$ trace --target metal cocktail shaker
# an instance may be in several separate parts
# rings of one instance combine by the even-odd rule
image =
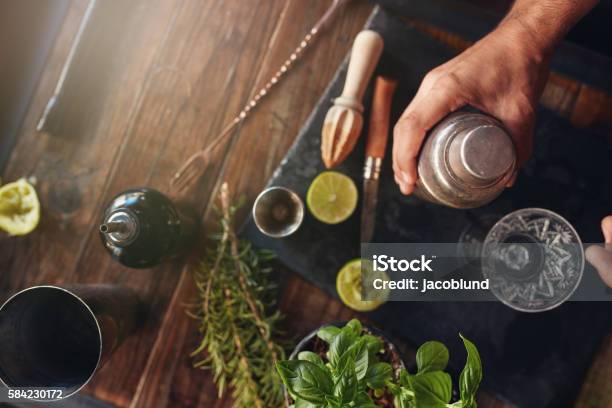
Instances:
[[[71,285],[66,287],[48,286],[37,286],[26,289],[12,296],[0,308],[0,381],[11,388],[30,387],[44,389],[32,397],[36,400],[47,401],[65,398],[79,391],[112,354],[125,338],[135,331],[144,322],[146,307],[136,293],[128,288],[115,285]]]
[[[457,208],[473,208],[485,205],[495,199],[504,189],[506,184],[512,176],[516,166],[516,154],[512,139],[499,121],[489,116],[480,113],[464,112],[456,112],[448,116],[436,125],[428,134],[419,157],[418,166],[419,179],[414,193],[419,197],[431,202]]]

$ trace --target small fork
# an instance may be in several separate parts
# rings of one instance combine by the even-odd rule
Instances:
[[[302,55],[305,50],[312,42],[316,36],[342,6],[352,0],[333,0],[333,2],[326,12],[303,39],[290,56],[281,66],[275,74],[243,108],[239,114],[217,135],[209,145],[192,155],[178,171],[173,176],[170,183],[171,188],[180,193],[184,192],[201,177],[210,160],[212,150],[220,144],[247,116],[257,105],[262,98],[268,94],[272,87],[276,85],[279,81]]]
[[[172,189],[178,193],[185,193],[192,184],[196,182],[203,173],[210,160],[211,153],[228,134],[230,134],[241,120],[240,117],[236,117],[212,142],[212,143],[199,151],[193,154],[178,171],[174,174],[170,184]]]

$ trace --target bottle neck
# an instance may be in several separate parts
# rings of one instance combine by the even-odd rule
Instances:
[[[120,209],[107,216],[99,228],[100,231],[108,241],[117,246],[124,246],[128,245],[134,241],[138,235],[139,231],[139,223],[137,218],[131,211],[124,209]]]

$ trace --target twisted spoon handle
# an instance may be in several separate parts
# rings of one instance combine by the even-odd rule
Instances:
[[[234,130],[239,123],[245,119],[248,115],[279,81],[302,55],[307,48],[311,45],[317,35],[332,19],[340,8],[351,0],[333,0],[332,4],[326,12],[310,30],[286,61],[282,64],[278,70],[250,101],[246,103],[240,112],[212,141],[203,151],[195,154],[200,154],[208,152],[212,150],[229,134]]]

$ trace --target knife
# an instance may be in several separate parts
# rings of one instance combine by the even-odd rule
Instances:
[[[361,219],[361,242],[370,242],[373,236],[375,226],[379,179],[382,162],[385,154],[389,131],[389,125],[391,105],[394,92],[397,85],[396,81],[387,77],[377,76],[376,79],[368,132],[366,143],[366,156],[364,168],[363,201]]]

